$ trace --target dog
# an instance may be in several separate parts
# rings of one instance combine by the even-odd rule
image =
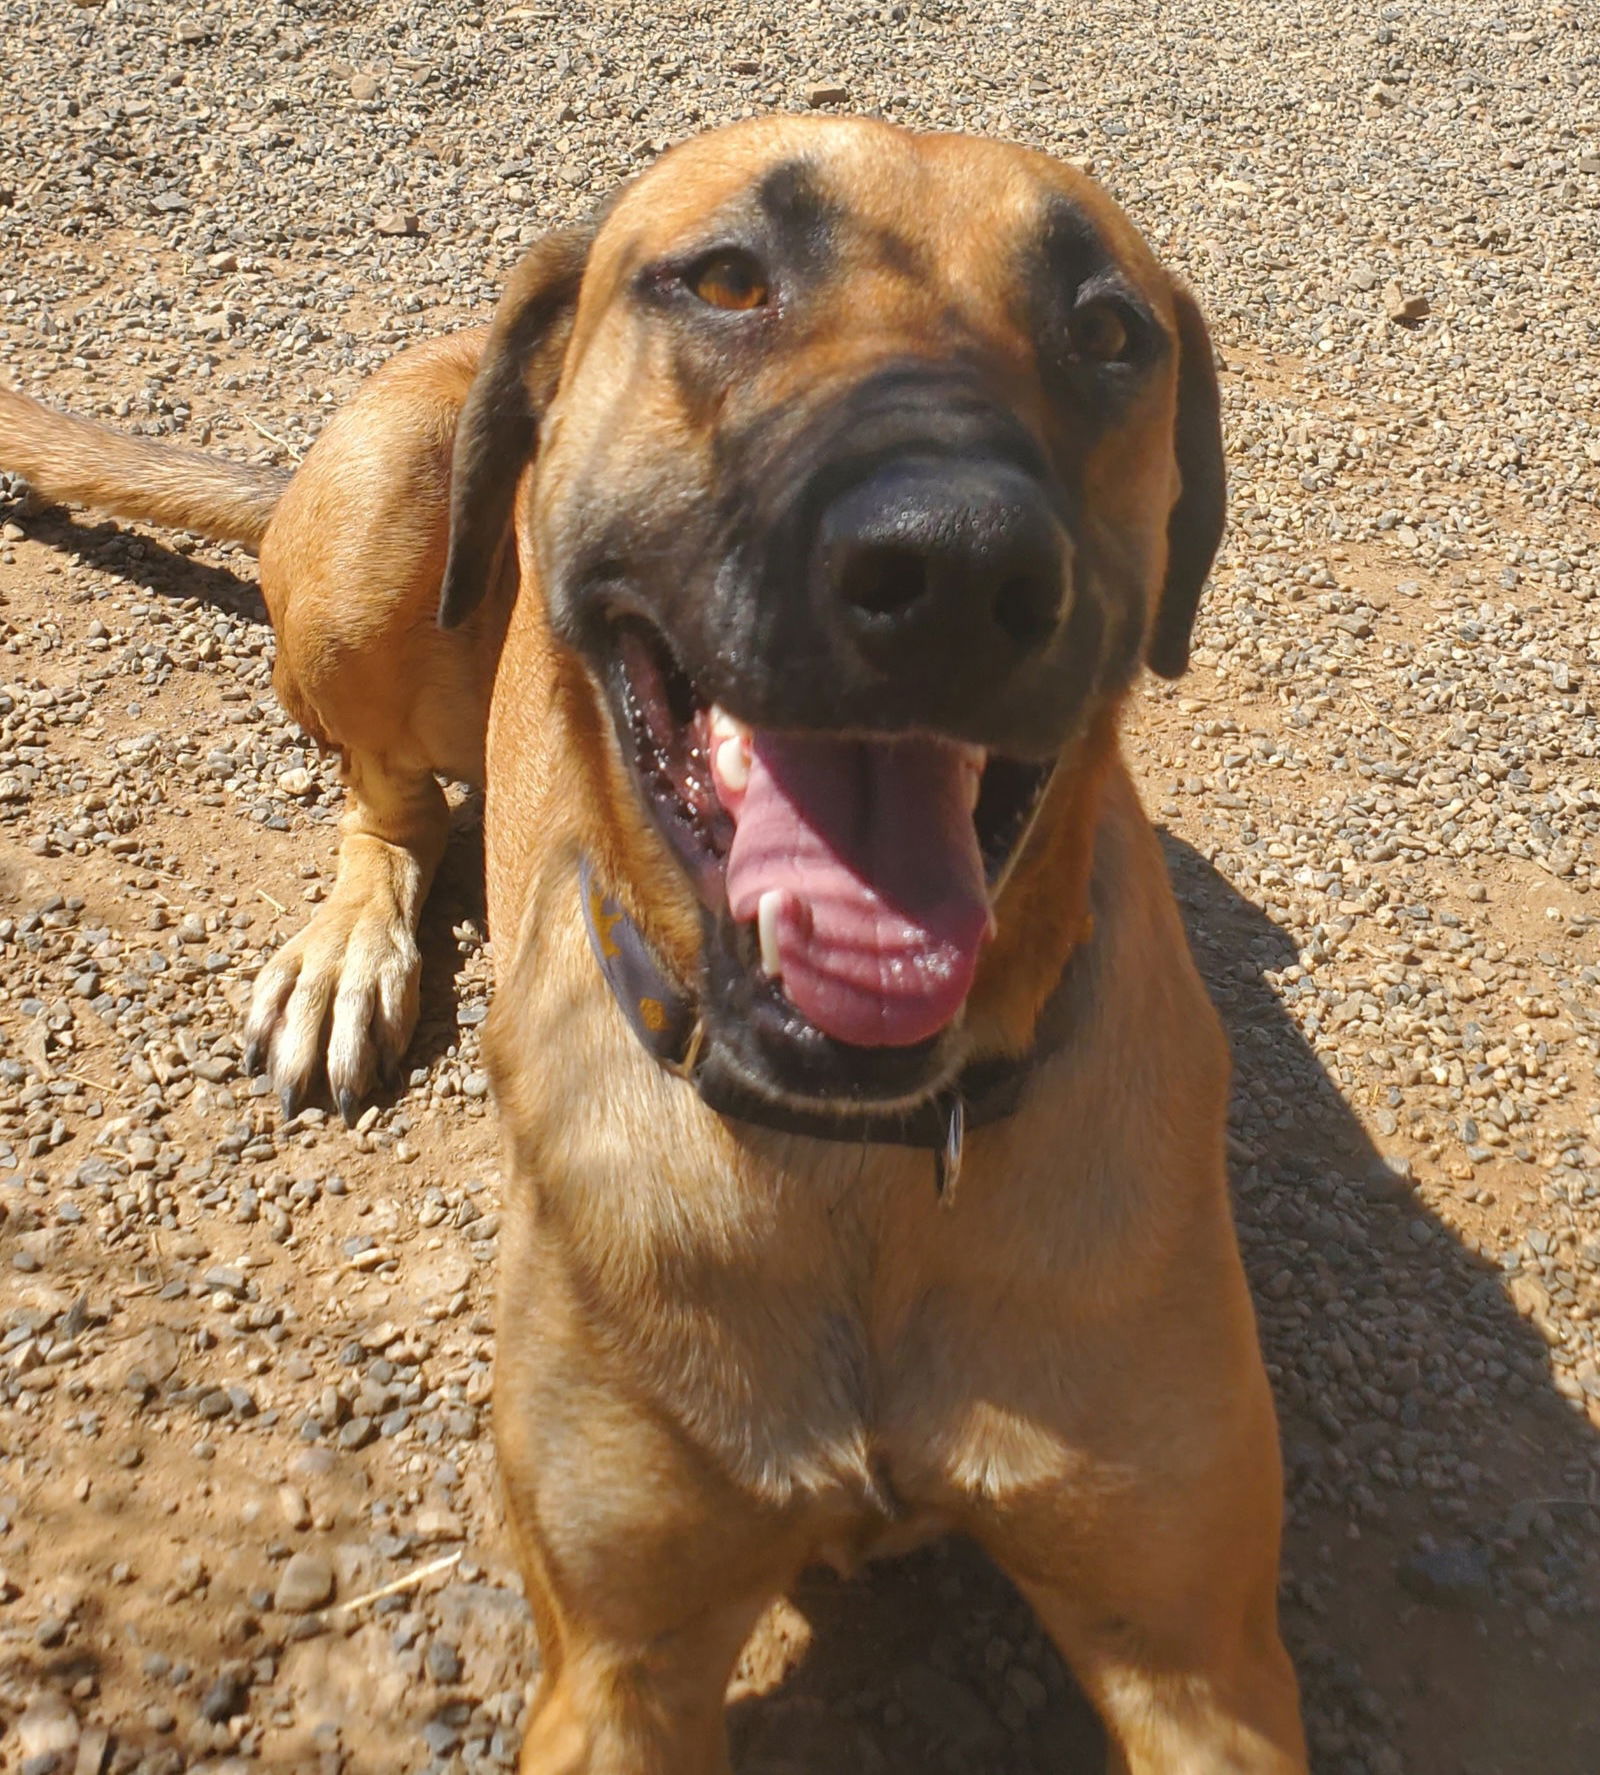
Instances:
[[[975,1538],[1016,1582],[1106,1722],[1114,1766],[1143,1775],[1303,1770],[1297,1684],[1276,1623],[1282,1480],[1274,1414],[1228,1206],[1223,1145],[1229,1058],[1118,744],[1118,716],[1143,666],[1177,677],[1225,517],[1214,354],[1198,306],[1088,176],[1028,149],[857,119],[763,118],[676,145],[590,223],[537,241],[513,274],[490,327],[412,347],[372,379],[288,479],[116,435],[0,394],[0,459],[49,495],[258,544],[283,704],[341,763],[349,797],[331,898],[258,976],[247,1039],[292,1110],[323,1076],[346,1113],[403,1053],[417,1013],[416,923],[447,833],[441,777],[485,784],[486,893],[498,978],[485,1041],[506,1155],[494,1419],[505,1489],[543,1658],[521,1762],[524,1775],[699,1775],[728,1769],[723,1695],[761,1612],[812,1562],[855,1563],[951,1531]]]

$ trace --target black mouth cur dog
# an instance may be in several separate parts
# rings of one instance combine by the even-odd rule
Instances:
[[[335,892],[259,977],[249,1041],[292,1105],[322,1072],[346,1108],[405,1047],[417,1011],[416,921],[446,836],[440,776],[486,782],[488,898],[499,976],[487,1043],[507,1155],[496,1405],[500,1457],[544,1664],[521,1766],[527,1775],[678,1775],[727,1769],[723,1691],[752,1624],[808,1561],[848,1563],[946,1530],[971,1534],[1019,1584],[1106,1720],[1123,1769],[1172,1775],[1304,1768],[1295,1681],[1275,1624],[1281,1481],[1273,1415],[1225,1195],[1226,1045],[1192,966],[1159,853],[1117,749],[1118,712],[1142,664],[1176,676],[1224,517],[1217,388],[1202,317],[1106,196],[1079,173],[1027,150],[860,121],[762,119],[678,146],[622,192],[596,227],[548,237],[517,268],[492,326],[407,351],[334,422],[290,482],[130,439],[3,397],[0,458],[50,494],[258,543],[285,705],[343,760],[349,796]]]

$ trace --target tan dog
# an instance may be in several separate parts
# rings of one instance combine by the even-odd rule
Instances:
[[[260,542],[283,701],[344,763],[351,794],[334,895],[259,978],[250,1039],[292,1103],[323,1068],[346,1108],[404,1048],[416,1013],[415,923],[446,834],[440,775],[487,782],[488,898],[499,976],[488,1041],[507,1162],[496,1413],[501,1460],[544,1662],[522,1766],[527,1775],[686,1775],[727,1770],[722,1697],[740,1648],[765,1607],[812,1560],[846,1563],[947,1530],[974,1536],[1021,1587],[1106,1719],[1121,1768],[1174,1775],[1304,1768],[1295,1683],[1276,1625],[1280,1458],[1223,1176],[1226,1045],[1191,962],[1158,849],[1117,751],[1116,718],[1142,659],[1175,676],[1223,521],[1216,378],[1200,314],[1098,187],[1023,149],[858,121],[765,119],[676,147],[620,195],[597,227],[547,239],[518,268],[492,327],[406,352],[335,421],[289,484],[132,445],[4,395],[0,458],[53,494]]]

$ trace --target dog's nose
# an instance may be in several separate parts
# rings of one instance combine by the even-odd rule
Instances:
[[[1013,665],[1046,646],[1062,620],[1067,580],[1066,539],[1036,483],[1008,464],[929,463],[895,464],[840,495],[825,511],[821,528],[821,589],[849,645],[886,673],[934,660],[980,669]]]

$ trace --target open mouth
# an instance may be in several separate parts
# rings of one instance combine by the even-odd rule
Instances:
[[[794,1015],[834,1042],[861,1049],[906,1049],[936,1037],[959,1017],[993,924],[991,904],[1029,828],[1054,766],[1005,758],[973,745],[924,734],[877,736],[754,728],[702,697],[658,630],[631,614],[613,625],[608,688],[619,738],[644,802],[711,915],[732,922],[740,955],[750,973]]]

